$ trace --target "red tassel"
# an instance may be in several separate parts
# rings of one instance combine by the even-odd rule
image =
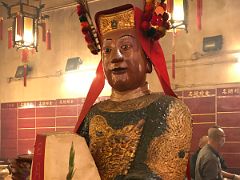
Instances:
[[[0,17],[0,40],[3,40],[3,19],[4,18]]]
[[[175,54],[173,52],[172,57],[172,78],[175,79],[175,65],[176,59],[175,58]]]
[[[173,32],[172,47],[172,78],[175,79],[175,72],[176,66],[175,68],[176,62],[176,44],[175,46],[176,37],[177,33],[176,35],[176,29],[174,29]]]
[[[12,32],[12,28],[9,28],[8,31],[8,49],[12,48],[13,47],[13,43]]]
[[[47,50],[51,50],[51,34],[50,30],[48,30],[46,36]]]
[[[46,23],[44,21],[42,24],[42,41],[45,42],[46,40]]]
[[[22,50],[22,62],[24,63],[28,62],[29,50],[26,48]]]
[[[167,0],[167,10],[170,14],[171,13],[173,12],[173,8],[174,4],[173,5],[174,0]]]
[[[200,30],[201,30],[202,26],[201,28],[201,23],[202,9],[202,0],[197,0],[197,12],[196,17],[197,29]]]
[[[16,18],[17,24],[17,35],[21,36],[22,38],[22,34],[23,32],[22,33],[23,26],[22,17],[19,15],[18,14]]]
[[[25,63],[24,68],[24,87],[26,87],[27,83],[27,65]]]
[[[187,180],[191,180],[190,169],[190,162],[188,158],[188,161],[187,165],[186,174]]]

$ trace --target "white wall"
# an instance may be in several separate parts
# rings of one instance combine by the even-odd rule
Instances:
[[[65,9],[55,10],[47,13],[50,17],[48,24],[52,34],[52,50],[46,50],[46,44],[41,41],[41,29],[40,27],[39,52],[29,56],[29,62],[33,69],[29,79],[27,81],[27,87],[23,87],[23,81],[17,81],[7,82],[8,78],[14,76],[17,66],[22,64],[20,54],[16,49],[7,49],[7,29],[11,24],[10,20],[4,20],[4,40],[0,42],[0,102],[6,102],[25,101],[64,98],[85,97],[89,85],[95,69],[101,56],[93,56],[88,50],[80,29],[80,24],[74,7],[64,8]],[[192,0],[189,3],[189,33],[183,31],[177,33],[176,42],[176,55],[177,59],[176,70],[176,79],[171,81],[175,87],[187,87],[196,88],[216,86],[218,84],[240,82],[240,68],[233,62],[236,58],[228,52],[240,49],[240,45],[238,42],[240,37],[239,26],[240,21],[238,19],[240,13],[239,9],[240,5],[240,1],[236,0],[203,0],[202,30],[198,31],[196,27],[196,1]],[[74,79],[74,83],[69,86],[68,75],[59,75],[60,70],[63,74],[68,57],[74,57],[78,56],[84,61],[81,67],[82,72]],[[223,48],[221,51],[214,54],[205,54],[202,51],[202,41],[203,37],[212,36],[223,35],[224,39]],[[160,41],[168,63],[169,73],[171,70],[172,32],[170,32]],[[154,91],[162,90],[155,75],[153,74],[148,77],[150,84],[150,88]],[[105,1],[105,3],[96,2],[90,4],[90,8],[93,10],[108,6],[111,1]],[[204,57],[197,60],[191,60],[191,56],[195,51],[205,55]],[[110,91],[109,86],[103,93],[103,95],[108,95]],[[1,13],[5,12],[4,7],[0,7]]]

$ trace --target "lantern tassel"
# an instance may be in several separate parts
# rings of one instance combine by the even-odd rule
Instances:
[[[27,85],[27,66],[28,65],[24,64],[24,87],[28,86]]]
[[[42,41],[45,42],[46,40],[46,22],[43,22],[42,25]]]
[[[0,17],[0,40],[3,40],[3,17]]]
[[[197,11],[196,17],[197,29],[200,30],[201,30],[202,26],[201,23],[202,9],[202,0],[197,0],[197,9],[196,13]]]
[[[21,36],[22,38],[22,27],[23,29],[22,23],[22,19],[21,15],[18,14],[16,18],[17,22],[17,35]]]
[[[51,34],[50,30],[48,30],[46,36],[47,50],[51,50]]]
[[[36,50],[37,49],[33,48],[30,50],[31,54],[31,55],[35,54]]]
[[[13,47],[13,43],[12,32],[12,28],[9,28],[8,31],[8,49],[12,48]]]
[[[170,13],[174,12],[173,11],[173,5],[174,7],[173,2],[175,0],[167,0],[167,11]]]
[[[22,50],[22,62],[24,63],[28,62],[29,52],[30,51],[26,48]]]

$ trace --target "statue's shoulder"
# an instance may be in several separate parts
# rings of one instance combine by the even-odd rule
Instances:
[[[191,143],[192,133],[192,119],[191,114],[188,108],[183,101],[177,98],[169,96],[161,95],[156,103],[161,104],[160,108],[166,107],[164,115],[166,119],[166,126],[167,128],[165,132],[159,136],[154,138],[151,142],[148,149],[148,155],[147,164],[150,169],[155,172],[164,179],[184,179],[185,174],[186,170],[186,166],[188,161],[190,147]]]
[[[164,95],[160,93],[153,93],[152,96],[158,97],[154,99],[156,99],[155,103],[159,104],[161,106],[165,106],[167,107],[169,112],[167,113],[170,114],[172,113],[175,114],[177,110],[178,111],[185,111],[183,112],[191,116],[190,114],[191,114],[188,107],[182,100],[172,96]]]

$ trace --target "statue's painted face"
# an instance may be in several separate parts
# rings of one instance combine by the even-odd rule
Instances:
[[[144,84],[146,80],[146,74],[148,71],[147,67],[149,62],[147,61],[143,51],[136,37],[136,33],[134,29],[127,29],[123,30],[118,30],[110,32],[103,36],[102,43],[102,56],[104,71],[109,84],[113,87],[112,88],[118,91],[124,91],[136,89]]]

